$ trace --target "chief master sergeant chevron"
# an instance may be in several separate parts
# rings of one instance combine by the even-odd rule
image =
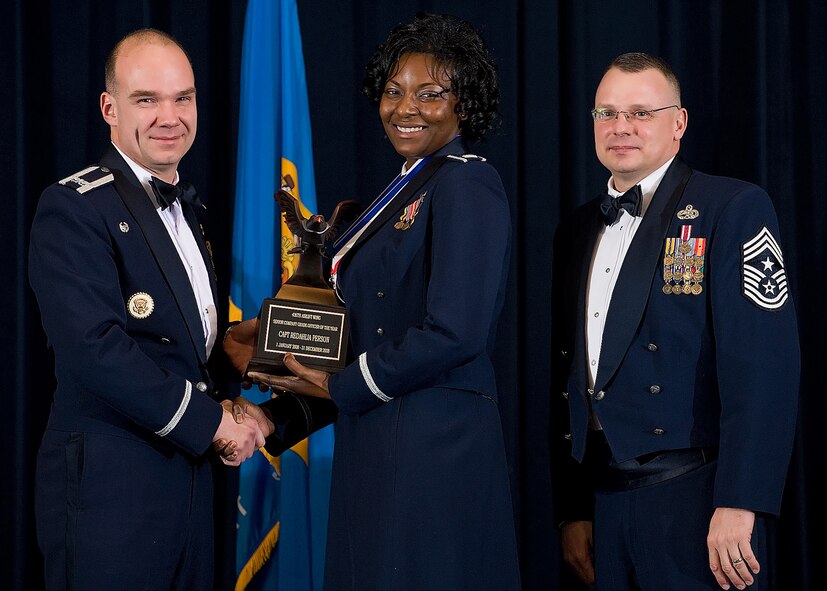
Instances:
[[[99,102],[113,142],[97,166],[88,167],[47,188],[41,196],[31,232],[29,273],[55,363],[57,389],[37,460],[35,501],[38,541],[45,559],[47,589],[212,589],[213,559],[212,474],[206,453],[219,437],[237,442],[235,464],[251,455],[265,440],[255,421],[237,424],[229,411],[212,397],[214,386],[206,367],[217,333],[215,277],[198,218],[203,211],[191,187],[179,182],[177,166],[194,141],[197,119],[194,74],[187,54],[175,40],[160,31],[145,29],[127,35],[114,48],[105,66],[106,89]]]
[[[799,353],[795,313],[789,293],[776,216],[767,192],[752,184],[693,171],[677,154],[689,120],[674,71],[661,59],[638,52],[617,57],[605,72],[597,89],[593,114],[596,155],[610,173],[606,194],[582,206],[561,230],[555,249],[555,352],[560,366],[554,374],[569,377],[552,398],[569,407],[552,417],[568,417],[571,423],[555,437],[560,454],[552,461],[564,557],[585,582],[594,582],[597,591],[663,591],[768,588],[766,520],[778,513],[792,446],[799,387]]]

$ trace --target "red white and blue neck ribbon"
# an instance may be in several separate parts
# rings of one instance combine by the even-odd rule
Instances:
[[[394,198],[403,190],[412,177],[424,167],[430,156],[418,161],[406,174],[397,176],[342,235],[334,241],[333,247],[334,253],[331,268],[331,280],[335,286],[339,262],[355,243],[358,238],[362,233]]]

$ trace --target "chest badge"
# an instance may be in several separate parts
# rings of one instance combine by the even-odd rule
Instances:
[[[127,233],[129,230],[129,226],[127,222],[123,221],[122,220],[119,224],[119,228],[122,233]]]
[[[419,211],[426,195],[427,195],[427,190],[419,196],[419,198],[404,208],[403,212],[398,221],[394,224],[394,228],[398,230],[407,230],[412,226]]]
[[[148,294],[144,292],[138,292],[130,297],[127,302],[127,309],[130,315],[137,319],[144,319],[151,315],[154,309],[154,299]]]
[[[703,291],[704,268],[707,242],[706,238],[697,237],[692,238],[692,225],[683,225],[681,228],[680,237],[667,238],[665,242],[663,262],[663,277],[664,283],[662,290],[664,294],[700,295]]]
[[[685,208],[677,212],[677,218],[681,220],[693,220],[697,218],[700,213],[698,210],[693,208],[692,204],[688,204]]]

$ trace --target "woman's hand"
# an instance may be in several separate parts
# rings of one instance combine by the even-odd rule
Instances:
[[[247,375],[260,385],[264,385],[277,390],[282,390],[294,393],[326,399],[331,399],[328,387],[329,373],[309,368],[304,366],[296,360],[293,354],[287,353],[284,357],[284,365],[295,375],[291,376],[279,376],[256,372],[252,372]]]

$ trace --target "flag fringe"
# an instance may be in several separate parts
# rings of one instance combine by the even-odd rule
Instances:
[[[244,591],[250,583],[255,575],[266,564],[277,544],[279,538],[280,520],[268,533],[242,569],[238,576],[235,587],[235,591]]]

